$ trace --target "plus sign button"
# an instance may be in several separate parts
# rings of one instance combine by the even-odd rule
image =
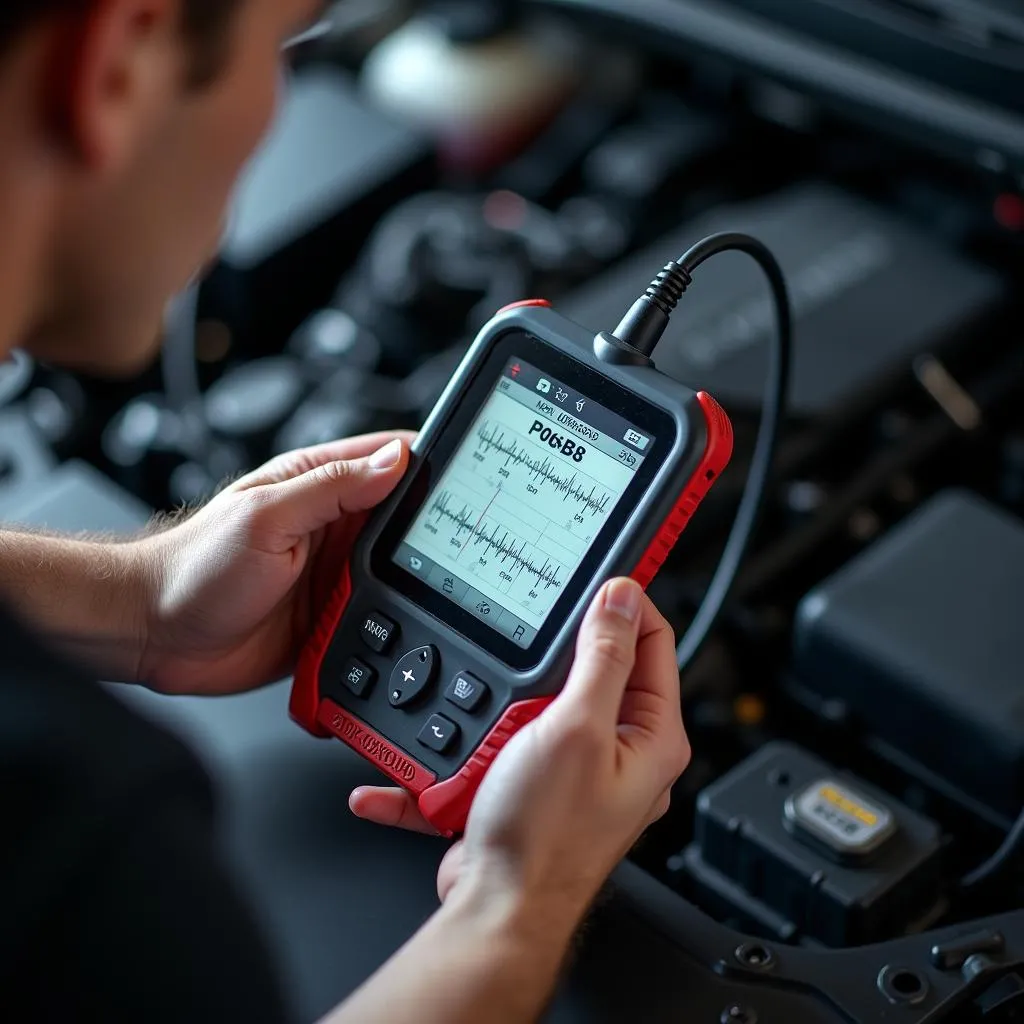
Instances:
[[[392,673],[389,685],[389,700],[393,707],[402,708],[416,701],[433,683],[437,673],[439,659],[437,649],[432,646],[425,646],[409,652],[398,661]]]

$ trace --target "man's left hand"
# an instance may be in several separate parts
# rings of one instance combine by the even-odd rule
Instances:
[[[161,693],[221,695],[249,690],[285,678],[293,669],[299,652],[336,583],[367,511],[387,498],[406,471],[413,434],[395,432],[354,438],[282,456],[227,488],[190,519],[143,542],[144,562],[151,577],[152,608],[140,670],[140,682]]]

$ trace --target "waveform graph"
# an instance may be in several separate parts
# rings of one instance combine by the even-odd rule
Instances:
[[[499,393],[483,408],[433,489],[404,540],[448,572],[537,628],[559,599],[613,513],[632,476],[630,469],[580,434],[571,434],[549,418],[541,422],[537,411]]]
[[[449,548],[448,554],[454,567],[468,578],[473,577],[480,589],[493,591],[535,614],[542,614],[554,604],[574,566],[575,560],[570,552],[563,551],[542,532],[516,516],[514,510],[493,500],[483,505],[447,488],[439,492],[427,506],[425,528]],[[502,496],[499,489],[494,498]]]
[[[485,420],[477,427],[475,459],[506,480],[522,499],[527,501],[534,497],[552,497],[573,509],[576,514],[593,518],[606,516],[616,497],[576,466],[572,460],[546,454],[543,446],[517,436],[516,432],[497,421]],[[581,441],[579,450],[586,447]]]

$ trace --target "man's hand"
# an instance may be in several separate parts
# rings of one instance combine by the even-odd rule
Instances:
[[[451,849],[439,873],[439,895],[444,901],[464,875],[487,878],[493,874],[528,895],[544,892],[546,899],[570,903],[569,913],[580,913],[644,829],[668,811],[670,788],[688,764],[690,751],[682,720],[674,636],[670,626],[633,580],[615,580],[604,587],[590,609],[579,634],[576,659],[563,691],[544,714],[515,736],[491,767],[473,803],[464,839]],[[353,793],[350,806],[357,815],[384,824],[431,832],[410,795],[401,790],[366,788]]]
[[[575,663],[562,693],[540,718],[518,733],[497,758],[475,798],[464,839],[452,847],[439,869],[438,888],[444,907],[425,935],[418,937],[338,1015],[337,1021],[405,1019],[400,1010],[419,1007],[418,1020],[459,1022],[483,1019],[514,1022],[536,1019],[552,989],[570,937],[606,878],[645,829],[668,810],[672,786],[689,762],[690,750],[682,719],[673,632],[635,582],[617,579],[601,590],[580,630]],[[396,789],[358,789],[350,800],[355,814],[381,823],[428,831],[412,797]],[[452,961],[452,976],[468,978],[466,988],[439,994],[431,980],[444,971],[448,952]]]
[[[142,543],[143,562],[150,577],[151,608],[139,673],[140,681],[161,693],[226,694],[250,689],[286,677],[334,586],[366,511],[383,501],[399,482],[407,466],[411,434],[388,433],[349,439],[280,457],[226,489],[191,519]]]

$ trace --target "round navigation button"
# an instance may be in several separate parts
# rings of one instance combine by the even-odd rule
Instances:
[[[389,687],[389,700],[393,707],[402,708],[416,701],[433,682],[437,672],[439,659],[437,649],[432,646],[425,646],[407,653],[397,663],[391,675]]]

